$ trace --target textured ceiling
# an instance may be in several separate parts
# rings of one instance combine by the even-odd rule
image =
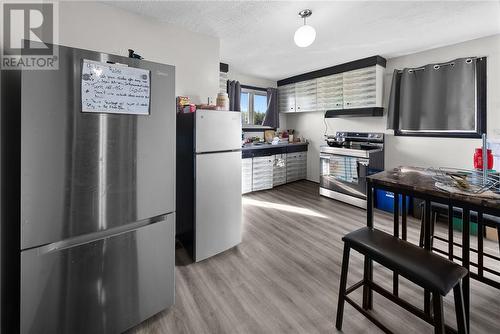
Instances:
[[[110,3],[114,6],[197,32],[219,37],[221,46],[221,61],[228,63],[239,72],[264,78],[275,80],[353,60],[378,54],[388,58],[500,33],[500,1],[492,1],[424,2],[420,1],[392,2],[368,1],[350,1],[346,2],[332,1],[287,2],[267,1],[186,1],[144,2],[128,1]],[[296,13],[305,8],[309,8],[314,12],[307,22],[317,30],[316,41],[307,49],[298,48],[293,41],[293,33],[303,23]]]

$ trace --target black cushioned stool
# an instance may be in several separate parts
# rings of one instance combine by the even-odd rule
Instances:
[[[344,249],[339,294],[336,324],[338,331],[342,328],[344,304],[345,300],[386,333],[391,333],[391,331],[364,309],[348,297],[349,293],[364,285],[385,297],[429,323],[434,325],[435,333],[446,333],[443,312],[443,298],[452,288],[454,292],[455,306],[458,328],[458,333],[466,333],[465,318],[461,281],[468,273],[466,269],[438,255],[381,231],[365,227],[350,233],[343,237]],[[348,288],[346,287],[348,270],[349,255],[351,247],[368,258],[395,272],[423,288],[429,290],[433,295],[433,318],[419,309],[391,293],[372,281],[361,281]]]
[[[452,233],[452,229],[449,230],[448,240],[434,236],[434,227],[437,222],[439,215],[443,215],[448,216],[449,212],[448,205],[434,202],[431,202],[431,226],[430,224],[431,243],[432,247],[434,238],[439,239],[439,240],[460,246],[462,246],[453,242],[453,236],[449,234]],[[487,226],[497,230],[499,251],[500,249],[500,217],[487,214],[483,214],[481,222],[478,217],[478,213],[474,211],[470,211],[470,221],[475,223],[482,223],[479,227],[478,233],[483,233],[483,228]],[[419,245],[423,248],[424,242],[425,227],[424,218],[424,206],[422,202],[421,209],[422,207],[422,214]],[[463,209],[455,206],[453,209],[453,216],[458,218],[463,219]]]

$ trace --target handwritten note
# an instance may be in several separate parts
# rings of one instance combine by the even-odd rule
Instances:
[[[125,65],[103,63],[89,60],[83,60],[81,84],[82,112],[109,113],[143,115],[148,115],[150,108],[150,71],[142,69],[128,67]]]

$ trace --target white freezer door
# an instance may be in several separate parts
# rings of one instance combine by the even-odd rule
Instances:
[[[198,110],[196,113],[196,153],[215,152],[234,150],[241,149],[242,130],[241,125],[241,113],[238,112],[207,110]]]
[[[196,155],[196,198],[195,243],[195,261],[197,262],[222,252],[237,245],[241,242],[242,224],[242,204],[241,191],[242,187],[241,174],[242,170],[241,161],[241,152],[221,152],[223,153],[200,154]]]

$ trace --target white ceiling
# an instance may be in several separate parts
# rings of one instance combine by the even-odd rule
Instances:
[[[239,72],[268,79],[276,80],[302,73],[378,54],[388,58],[500,33],[500,1],[460,1],[456,2],[442,1],[384,1],[310,1],[306,2],[288,1],[184,1],[144,2],[122,2],[113,2],[112,5],[197,32],[219,37],[221,59]],[[312,9],[313,15],[307,20],[317,31],[316,41],[308,48],[298,48],[293,41],[293,33],[303,23],[296,13],[305,8]]]

